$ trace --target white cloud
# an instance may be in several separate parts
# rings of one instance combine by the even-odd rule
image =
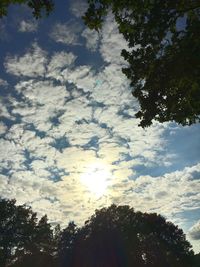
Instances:
[[[198,222],[189,229],[189,234],[192,239],[196,240],[200,240],[200,219]]]
[[[0,135],[4,134],[4,132],[5,134],[7,130],[7,126],[2,122],[0,122]]]
[[[118,187],[120,190],[120,184],[123,189],[122,193],[115,197],[115,201],[119,204],[120,203],[125,203],[130,205],[134,207],[138,210],[150,212],[151,211],[160,213],[166,216],[173,221],[175,215],[183,211],[190,210],[194,210],[199,207],[200,202],[199,195],[198,196],[200,187],[199,182],[192,179],[194,171],[200,171],[200,165],[198,164],[194,166],[186,168],[182,170],[156,177],[146,176],[142,176],[138,177],[135,181],[130,180],[126,183],[122,182],[122,180],[117,180]],[[193,197],[188,198],[188,195],[192,193]],[[112,196],[112,186],[110,190]],[[115,188],[115,184],[113,184],[113,189]],[[199,200],[196,202],[197,198]]]
[[[69,94],[64,86],[54,86],[52,82],[48,81],[35,81],[31,80],[27,82],[21,82],[16,85],[16,90],[23,95],[26,101],[17,103],[16,104],[12,111],[12,114],[19,114],[23,116],[22,121],[26,123],[33,123],[38,130],[42,131],[46,131],[50,130],[52,124],[50,119],[55,116],[57,112],[61,111],[64,107],[65,102]],[[31,102],[31,107],[30,105]]]
[[[122,74],[121,70],[121,66],[120,66],[116,64],[110,64],[104,68],[95,78],[95,87],[91,90],[92,96],[96,101],[101,102],[102,102],[107,105],[114,105],[117,109],[121,108],[124,104],[130,104],[134,107],[134,100],[132,96],[131,95],[131,91],[129,88],[129,84],[125,76],[125,75]]]
[[[56,23],[51,30],[50,35],[50,37],[56,42],[71,45],[78,45],[79,33],[81,32],[82,28],[82,26],[76,22],[75,21],[71,21],[71,22],[60,24],[62,23]]]
[[[12,169],[17,169],[23,166],[24,158],[23,152],[21,149],[20,145],[12,140],[9,141],[4,139],[0,139],[0,151],[4,152],[0,154],[0,162],[1,168]]]
[[[82,89],[86,92],[87,92],[92,90],[95,84],[95,79],[90,66],[81,66],[76,68],[72,71],[71,71],[66,70],[62,72],[64,79],[75,84],[77,87]]]
[[[71,4],[70,9],[73,15],[79,18],[81,18],[83,16],[87,9],[88,3],[87,5],[87,1],[83,0],[71,0]]]
[[[97,50],[99,43],[100,35],[97,31],[88,29],[87,27],[82,33],[81,35],[86,39],[86,46],[89,50],[93,51],[93,52]]]
[[[14,119],[12,115],[10,114],[9,109],[9,103],[7,97],[1,97],[0,102],[0,116],[3,117],[7,118],[8,119],[12,119],[10,120]]]
[[[46,56],[46,54],[35,42],[30,49],[22,56],[7,56],[5,61],[4,66],[7,72],[17,76],[38,77],[43,76],[45,72],[45,66],[47,61]]]
[[[122,65],[126,65],[125,61],[121,55],[122,48],[123,49],[128,49],[127,43],[126,42],[122,35],[119,33],[116,22],[115,22],[112,14],[109,14],[106,19],[103,25],[102,30],[102,37],[100,49],[100,52],[105,62],[118,64]]]
[[[25,98],[29,101],[31,101],[34,106],[39,105],[48,107],[49,111],[52,109],[57,110],[64,105],[66,99],[69,95],[66,90],[65,86],[56,86],[50,81],[39,81],[31,80],[27,82],[20,82],[20,83],[16,85],[16,90],[20,93],[22,93]]]
[[[21,32],[36,32],[38,27],[38,22],[35,20],[23,20],[21,21],[20,22],[19,29],[17,29]]]
[[[62,70],[67,68],[67,69],[72,67],[73,66],[75,61],[77,57],[73,54],[71,53],[67,53],[63,51],[64,52],[60,52],[54,53],[54,54],[51,59],[48,65],[47,72],[47,77],[52,77],[56,79],[61,80],[62,79],[61,72]]]
[[[0,78],[0,87],[2,87],[6,88],[8,86],[8,82]]]

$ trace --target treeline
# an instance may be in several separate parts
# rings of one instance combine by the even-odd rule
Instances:
[[[200,267],[200,254],[195,255],[182,230],[170,222],[168,222],[161,215],[136,212],[128,206],[121,206],[111,205],[110,207],[97,210],[85,224],[81,227],[77,227],[74,222],[70,222],[66,228],[61,230],[59,224],[55,227],[51,226],[46,215],[39,219],[36,214],[31,208],[24,205],[16,205],[16,200],[10,200],[0,199],[0,266],[3,267],[106,267],[167,267],[171,266],[176,267]]]

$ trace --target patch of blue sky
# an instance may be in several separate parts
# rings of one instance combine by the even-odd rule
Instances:
[[[56,167],[50,167],[45,169],[49,172],[49,174],[48,178],[54,182],[57,182],[62,181],[62,177],[64,176],[68,176],[70,173],[65,171],[64,169],[60,169]]]
[[[146,165],[148,161],[143,159],[141,159],[145,161],[141,164],[138,164],[131,167],[131,170],[132,168],[134,174],[130,177],[134,180],[141,176],[144,176],[149,175],[153,177],[151,178],[161,176],[165,174],[165,173],[172,172],[169,167],[161,166],[163,167],[156,165],[151,167],[149,166],[144,166]]]
[[[63,115],[65,111],[64,110],[60,110],[60,111],[56,113],[53,117],[49,118],[49,120],[52,124],[52,127],[57,126],[61,123],[60,122],[59,118]]]
[[[81,120],[77,120],[74,122],[78,125],[87,124],[90,122],[88,120],[84,119],[79,119]]]
[[[200,182],[200,171],[193,171],[192,174],[191,180],[199,180]]]
[[[169,168],[170,172],[171,171],[179,170],[186,166],[191,166],[197,164],[200,160],[200,137],[199,133],[200,129],[199,124],[194,125],[187,127],[178,126],[174,124],[174,126],[172,123],[171,127],[167,128],[163,136],[167,143],[167,152],[175,156],[171,166]]]
[[[64,137],[57,138],[56,137],[52,143],[49,144],[54,147],[58,150],[58,151],[63,152],[64,149],[69,147],[71,146],[66,136],[62,136]]]
[[[117,166],[122,162],[127,162],[132,160],[134,158],[128,153],[120,153],[120,159],[116,161],[112,162],[112,165],[116,165]]]
[[[88,105],[89,106],[91,106],[95,108],[95,109],[99,108],[103,108],[107,106],[102,102],[99,102],[93,99],[92,99]]]
[[[120,108],[118,112],[116,113],[126,119],[133,119],[134,117],[134,116],[129,114],[130,109],[132,112],[132,107],[128,105],[123,106],[125,107]]]
[[[31,156],[30,150],[29,152],[26,148],[24,151],[24,156],[25,160],[24,160],[23,164],[27,170],[32,170],[31,165],[31,163],[36,159],[32,154]]]
[[[8,168],[2,167],[0,165],[0,174],[4,175],[8,177],[12,174],[12,168]]]
[[[109,129],[108,125],[105,123],[100,123],[99,126],[104,129]]]
[[[123,146],[129,148],[129,146],[130,138],[126,138],[119,136],[117,136],[117,140],[115,141],[120,145],[118,146],[122,146],[123,148]]]
[[[8,131],[9,129],[9,128],[15,124],[16,124],[16,120],[14,119],[8,118],[0,115],[0,122],[4,123],[6,125],[7,129]],[[0,137],[3,137],[4,133],[3,135]]]
[[[183,219],[184,220],[184,224],[183,228],[186,228],[183,230],[186,230],[191,227],[192,227],[192,225],[196,223],[200,218],[199,216],[200,212],[200,208],[194,208],[190,207],[190,209],[182,210],[184,211],[177,212],[173,215],[178,218],[179,218],[179,220]],[[200,207],[200,202],[199,205]]]
[[[82,146],[84,149],[89,149],[96,150],[96,152],[99,148],[99,140],[98,136],[93,136],[88,143]]]
[[[45,131],[41,131],[37,129],[33,123],[27,123],[24,127],[25,130],[33,131],[35,134],[37,136],[41,138],[42,138],[46,137],[47,133]]]

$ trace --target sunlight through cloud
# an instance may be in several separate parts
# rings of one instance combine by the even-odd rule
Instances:
[[[85,173],[84,173],[80,176],[80,180],[83,185],[88,188],[88,189],[94,196],[99,197],[100,197],[105,194],[109,183],[109,181],[111,174],[108,168],[105,164],[101,163],[90,163],[86,169]]]

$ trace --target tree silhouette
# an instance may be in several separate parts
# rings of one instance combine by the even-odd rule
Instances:
[[[111,205],[110,207],[97,210],[94,215],[79,228],[71,221],[66,228],[61,231],[59,225],[53,231],[45,214],[38,222],[36,214],[29,208],[24,205],[17,206],[15,200],[4,200],[0,199],[0,266],[5,267],[110,267],[167,267],[171,266],[176,267],[195,267],[199,266],[199,255],[194,255],[190,244],[186,239],[183,231],[160,215],[136,212],[128,206],[121,206]]]
[[[175,121],[183,125],[189,125],[200,121],[200,25],[200,2],[196,0],[175,0],[171,1],[127,0],[120,1],[110,0],[88,0],[89,7],[83,19],[88,27],[92,29],[100,30],[105,17],[110,10],[114,15],[115,19],[118,24],[118,29],[122,33],[128,44],[129,50],[123,50],[122,55],[129,64],[129,67],[123,69],[123,73],[130,79],[130,84],[133,89],[133,96],[137,98],[140,104],[140,110],[136,113],[136,117],[141,119],[140,126],[145,127],[151,125],[153,119],[160,122],[171,121]]]
[[[194,259],[195,265],[193,266],[198,267],[200,266],[200,253],[199,253],[195,255],[194,254]]]
[[[28,6],[32,11],[34,17],[36,18],[40,18],[43,14],[44,12],[47,16],[53,10],[54,6],[54,2],[51,0],[1,0],[0,3],[0,18],[7,15],[7,13],[8,9],[11,4],[22,4]]]
[[[142,267],[167,267],[171,266],[176,267],[191,267],[193,263],[193,252],[189,243],[185,238],[183,231],[173,224],[165,220],[162,216],[155,214],[151,214],[136,212],[128,206],[117,206],[113,205],[109,207],[97,210],[93,216],[87,221],[83,227],[78,230],[72,227],[71,235],[68,236],[71,226],[67,228],[63,233],[62,237],[66,242],[65,246],[62,240],[62,250],[63,260],[61,266],[92,267],[127,267],[131,266]],[[70,263],[66,261],[70,258]]]
[[[28,262],[32,263],[25,266],[40,266],[39,264],[34,263],[33,258],[38,258],[38,260],[43,261],[43,263],[45,259],[51,258],[54,249],[53,242],[53,231],[50,225],[47,221],[47,216],[42,217],[37,223],[37,219],[36,214],[30,208],[23,205],[17,206],[15,200],[10,200],[0,199],[0,267],[11,266],[21,266],[26,265],[24,264]]]
[[[58,244],[58,258],[59,266],[64,266],[66,267],[73,266],[73,260],[76,256],[75,252],[76,250],[76,243],[78,239],[78,235],[79,231],[78,227],[73,223],[75,222],[70,222],[66,228],[60,233]]]

